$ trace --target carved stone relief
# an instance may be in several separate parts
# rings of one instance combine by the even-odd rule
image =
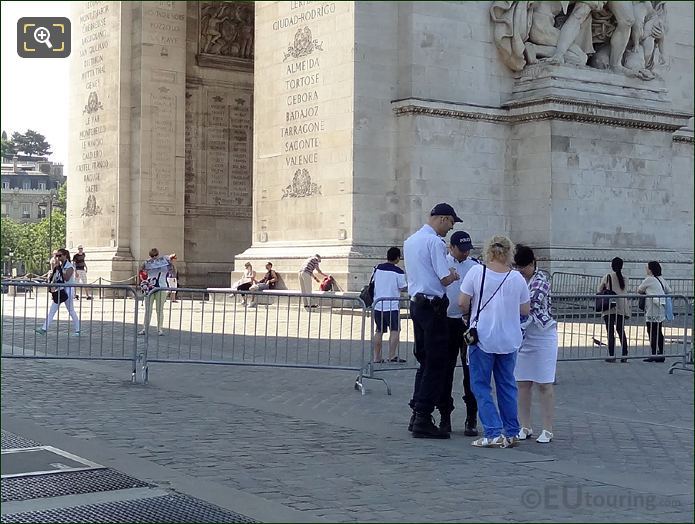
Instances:
[[[494,39],[504,63],[513,71],[522,71],[526,66],[542,62],[553,64],[567,64],[605,69],[644,80],[657,78],[659,68],[668,65],[664,49],[664,39],[667,33],[666,16],[666,2],[660,1],[613,2],[599,1],[553,1],[541,2],[519,1],[493,1],[490,10],[494,33]]]
[[[294,174],[291,184],[284,189],[282,199],[289,198],[300,198],[315,195],[321,195],[321,187],[311,181],[311,177],[307,169],[298,169]]]
[[[254,2],[241,2],[225,1],[223,2],[201,2],[199,18],[200,22],[198,65],[220,67],[226,65],[231,68],[240,67],[252,67],[254,52]]]
[[[312,38],[312,33],[308,26],[300,29],[295,33],[294,42],[289,44],[287,50],[284,54],[284,61],[291,57],[295,59],[310,55],[315,50],[323,51],[322,42]]]

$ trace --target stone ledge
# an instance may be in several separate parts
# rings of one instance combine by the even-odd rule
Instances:
[[[487,107],[433,100],[425,100],[414,98],[392,101],[392,107],[396,116],[413,115],[480,121],[512,125],[525,122],[557,119],[619,126],[673,132],[681,128],[691,115],[679,111],[661,110],[623,105],[610,106],[604,103],[556,97],[549,97],[511,102],[500,108]]]

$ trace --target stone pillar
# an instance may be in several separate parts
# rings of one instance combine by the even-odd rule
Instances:
[[[112,281],[130,277],[132,267],[130,219],[132,215],[130,187],[131,177],[129,157],[130,149],[130,112],[122,109],[130,106],[131,15],[127,5],[120,2],[83,2],[73,4],[73,47],[71,68],[72,86],[70,99],[71,107],[69,127],[71,135],[68,165],[67,247],[72,250],[79,244],[84,244],[87,254],[91,280],[101,276]]]
[[[250,249],[236,257],[235,270],[240,271],[247,260],[255,261],[260,269],[266,260],[272,261],[290,287],[298,287],[296,275],[302,261],[316,252],[322,256],[322,270],[333,275],[342,290],[360,289],[369,277],[373,263],[384,258],[387,248],[403,242],[399,218],[402,214],[396,194],[396,159],[393,152],[396,125],[389,102],[395,98],[398,81],[398,4],[383,2],[256,2],[256,50],[254,76],[255,110],[253,245]]]
[[[257,261],[254,265],[262,270],[264,260],[271,260],[290,287],[297,286],[296,275],[302,260],[318,252],[323,258],[322,269],[333,274],[344,288],[354,232],[353,141],[355,96],[354,88],[355,6],[353,2],[256,2],[256,38],[254,73],[254,198],[252,247],[235,258],[235,269],[242,270],[245,260]]]
[[[75,31],[72,69],[73,87],[71,94],[70,144],[67,229],[68,247],[84,244],[91,278],[103,277],[109,280],[123,280],[133,275],[138,263],[154,245],[163,253],[176,251],[183,263],[183,205],[184,117],[186,2],[91,2],[75,3],[73,19],[78,21]]]
[[[189,2],[186,71],[186,133],[185,182],[186,186],[184,232],[187,267],[183,285],[217,287],[228,285],[234,256],[251,246],[253,127],[253,100],[254,2]]]

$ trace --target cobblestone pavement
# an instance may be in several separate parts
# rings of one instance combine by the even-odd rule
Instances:
[[[394,393],[388,397],[381,382],[367,380],[368,392],[363,396],[353,390],[354,373],[349,372],[178,364],[152,364],[149,386],[131,385],[128,363],[2,359],[2,415],[20,417],[73,438],[94,441],[196,478],[237,489],[331,521],[597,521],[675,522],[693,518],[693,382],[691,373],[667,375],[665,365],[636,362],[620,365],[572,362],[559,364],[555,440],[546,447],[530,441],[515,449],[476,450],[462,434],[462,410],[454,412],[455,433],[450,441],[414,441],[406,431],[412,370],[386,374]]]

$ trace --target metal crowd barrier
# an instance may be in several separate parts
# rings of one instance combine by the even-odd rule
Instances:
[[[630,313],[629,317],[617,317],[614,309],[606,315],[595,311],[596,295],[558,295],[552,294],[553,314],[557,321],[558,337],[558,361],[589,360],[600,360],[609,358],[608,347],[608,335],[605,321],[606,317],[614,324],[622,322],[628,349],[627,357],[622,356],[621,338],[614,328],[615,342],[614,358],[642,359],[653,356],[646,321],[645,312],[639,309],[638,302],[641,298],[648,300],[672,299],[674,316],[673,320],[664,320],[662,324],[663,338],[663,356],[669,359],[676,358],[680,360],[672,364],[669,373],[674,369],[688,369],[692,362],[692,345],[693,311],[687,298],[681,295],[652,295],[648,296],[635,294],[610,297],[611,302],[625,301],[625,306]]]
[[[414,334],[410,317],[410,299],[406,297],[386,297],[376,299],[371,307],[370,338],[370,345],[371,351],[365,369],[363,378],[382,381],[386,387],[387,394],[391,396],[391,388],[387,381],[377,374],[388,372],[417,369],[419,365],[414,356]],[[395,356],[396,362],[389,360],[389,339],[391,330],[382,334],[382,362],[377,361],[375,357],[375,340],[377,327],[376,316],[380,310],[383,317],[384,312],[398,311],[399,329],[399,341]]]
[[[408,298],[383,298],[375,302],[376,309],[397,310],[400,324],[399,343],[394,362],[389,360],[389,334],[383,334],[382,362],[375,362],[373,344],[376,331],[373,308],[370,317],[361,298],[331,293],[302,294],[290,291],[250,292],[219,289],[162,288],[142,299],[132,286],[61,285],[31,282],[2,281],[3,290],[15,287],[31,288],[35,293],[2,293],[2,357],[131,361],[133,381],[147,382],[151,362],[169,362],[348,370],[356,371],[355,389],[365,392],[364,379],[382,380],[390,395],[390,387],[381,374],[392,371],[418,369],[413,353],[414,341]],[[598,360],[608,358],[606,329],[602,315],[595,311],[596,294],[552,295],[553,312],[557,321],[559,361]],[[692,344],[693,311],[687,297],[671,294],[675,319],[663,323],[664,357],[675,361],[668,372],[678,369],[692,370],[693,357]],[[37,333],[52,302],[47,287],[90,288],[95,299],[73,303],[81,322],[80,337],[70,337],[72,326],[65,306],[61,304],[53,324],[45,335]],[[642,295],[622,295],[614,300],[627,300],[631,316],[625,320],[624,330],[629,348],[627,359],[652,357],[644,313],[636,306]],[[153,309],[149,328],[141,335],[143,313],[139,307],[142,301],[145,313]],[[162,296],[162,337],[157,332],[157,295]],[[616,334],[615,358],[621,359],[621,338]],[[178,302],[166,301],[166,295],[175,291]],[[98,299],[93,291],[101,289],[104,293]],[[647,301],[667,297],[648,296]]]
[[[198,363],[345,370],[356,371],[355,389],[365,392],[362,378],[366,355],[365,330],[368,319],[365,306],[360,298],[329,293],[303,294],[290,291],[251,292],[225,289],[160,288],[144,298],[146,316],[152,309],[150,327],[144,333],[143,375],[147,381],[149,364],[155,362]],[[161,337],[158,333],[157,312],[157,294],[165,295],[176,291],[178,302],[164,301]]]
[[[136,332],[138,317],[137,301],[133,288],[128,286],[100,286],[89,284],[54,284],[31,282],[2,281],[3,291],[6,287],[8,292],[2,294],[1,306],[2,320],[2,344],[1,357],[6,358],[69,359],[130,361],[132,365],[131,380],[137,381],[138,342]],[[53,300],[47,288],[73,288],[73,294],[83,288],[91,292],[93,300],[72,300],[73,305],[80,322],[79,336],[74,335],[74,326],[65,303],[59,305],[56,315],[45,334],[35,331],[41,329]],[[32,288],[33,293],[12,293],[12,287]],[[105,288],[109,293],[96,293]]]
[[[554,294],[592,294],[596,292],[601,281],[605,275],[590,275],[574,273],[554,272],[551,277],[551,288]],[[695,293],[693,279],[681,278],[665,278],[665,281],[670,285],[672,295],[681,295],[693,300]],[[627,291],[631,292],[635,292],[645,277],[628,277],[627,282]]]

